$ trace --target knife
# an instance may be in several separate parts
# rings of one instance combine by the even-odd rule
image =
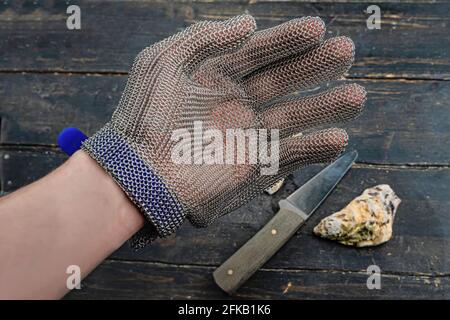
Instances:
[[[214,271],[213,276],[216,284],[227,293],[232,294],[276,253],[295,233],[327,197],[349,169],[358,156],[357,151],[352,151],[345,154],[324,169],[285,199],[281,200],[279,204],[280,209],[276,215],[244,245],[219,267]]]

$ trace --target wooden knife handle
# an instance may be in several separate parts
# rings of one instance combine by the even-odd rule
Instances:
[[[214,271],[213,276],[216,284],[229,294],[233,293],[261,267],[287,242],[303,223],[306,220],[296,212],[282,207],[273,218],[244,245],[219,267]]]

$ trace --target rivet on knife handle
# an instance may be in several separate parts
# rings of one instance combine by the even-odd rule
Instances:
[[[242,247],[215,271],[213,275],[216,283],[225,291],[231,294],[236,290],[263,265],[286,243],[298,229],[305,220],[300,214],[289,209],[281,208],[277,214],[254,236]]]

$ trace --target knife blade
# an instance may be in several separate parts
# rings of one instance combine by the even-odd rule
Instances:
[[[214,271],[213,276],[217,285],[227,293],[232,294],[276,253],[292,236],[314,212],[326,198],[350,168],[358,155],[356,151],[352,151],[345,154],[324,169],[285,199],[282,200],[278,203],[280,208],[276,215],[244,245],[219,267]]]

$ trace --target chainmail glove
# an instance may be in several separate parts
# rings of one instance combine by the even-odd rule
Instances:
[[[354,56],[354,44],[348,37],[337,37],[323,41],[325,26],[321,19],[313,17],[295,19],[270,29],[255,32],[255,21],[250,15],[242,15],[223,22],[200,22],[169,38],[144,49],[136,58],[119,104],[110,122],[82,144],[83,148],[110,174],[149,221],[148,226],[132,239],[134,248],[144,247],[152,238],[167,236],[179,227],[187,217],[195,226],[206,226],[218,217],[234,210],[283,177],[305,165],[332,161],[342,152],[347,143],[347,133],[341,129],[310,130],[320,125],[345,121],[359,115],[365,101],[365,90],[357,84],[345,85],[312,95],[292,95],[294,91],[307,89],[341,77],[350,67]],[[228,129],[254,129],[258,132],[271,131],[258,144],[261,148],[266,138],[268,154],[278,156],[278,171],[263,175],[261,169],[268,163],[240,161],[236,147],[227,142],[212,153],[214,159],[229,158],[229,148],[237,154],[230,157],[237,162],[206,163],[200,155],[212,144],[217,145],[217,134],[208,140],[194,129],[200,122],[204,131],[212,129],[228,137]],[[186,150],[185,162],[174,161],[174,149]],[[250,151],[244,151],[243,159],[249,158]],[[182,136],[174,139],[175,132]]]

